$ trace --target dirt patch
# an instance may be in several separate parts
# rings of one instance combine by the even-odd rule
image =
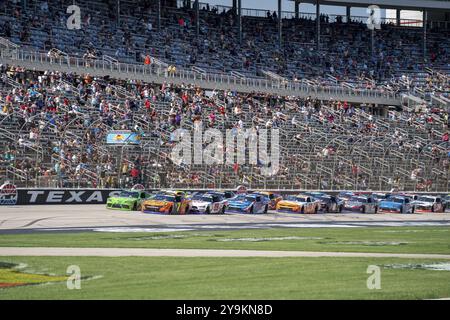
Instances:
[[[292,236],[288,236],[286,237],[277,237],[257,238],[233,238],[215,239],[211,239],[212,241],[225,242],[240,242],[238,241],[245,242],[253,242],[274,241],[279,241],[300,240],[321,240],[325,238],[319,237],[304,237]]]
[[[450,263],[444,262],[438,262],[440,263],[424,264],[391,264],[385,265],[382,267],[389,269],[420,269],[424,270],[445,271],[450,271]]]
[[[412,242],[406,242],[386,241],[340,241],[338,242],[318,242],[321,244],[342,245],[353,245],[374,246],[393,246],[406,245]]]

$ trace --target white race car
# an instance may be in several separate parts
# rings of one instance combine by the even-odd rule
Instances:
[[[445,206],[441,198],[442,197],[436,196],[421,195],[416,198],[417,199],[411,203],[414,207],[415,213],[437,212],[445,212]]]
[[[192,202],[190,212],[196,214],[194,213],[201,214],[224,214],[229,201],[221,196],[222,195],[211,193],[207,193],[205,194],[197,195],[192,198]]]

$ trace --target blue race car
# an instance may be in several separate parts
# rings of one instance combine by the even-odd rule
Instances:
[[[378,204],[383,201],[387,201],[391,195],[390,193],[372,193],[372,197]]]
[[[260,194],[240,194],[228,200],[228,206],[226,210],[228,212],[247,213],[251,214],[264,213],[268,213],[270,199],[267,197]]]
[[[390,196],[389,198],[380,202],[379,205],[378,212],[381,213],[414,213],[414,207],[411,203],[411,199],[409,197],[401,196]]]

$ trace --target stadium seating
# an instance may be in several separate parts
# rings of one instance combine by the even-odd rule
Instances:
[[[150,187],[233,188],[238,184],[275,189],[307,188],[312,189],[388,189],[442,191],[448,190],[448,143],[441,140],[447,128],[448,117],[439,109],[414,110],[404,106],[403,111],[391,110],[388,117],[372,115],[371,106],[345,106],[344,102],[273,96],[263,93],[234,95],[230,92],[217,91],[214,95],[191,85],[184,88],[168,84],[160,85],[110,79],[91,79],[69,74],[55,74],[2,68],[2,103],[8,105],[1,118],[2,150],[11,150],[16,158],[4,157],[1,168],[7,177],[19,185],[47,186],[124,187],[140,182]],[[193,129],[194,105],[201,105],[201,116],[205,127],[212,111],[216,116],[214,127],[221,129],[236,127],[241,119],[245,128],[256,127],[265,128],[270,119],[272,127],[280,128],[281,168],[279,174],[269,177],[262,175],[259,167],[243,165],[237,170],[231,165],[210,166],[206,165],[176,165],[168,158],[171,151],[170,133],[179,127]],[[140,146],[121,148],[106,146],[105,135],[110,129],[130,129],[143,135]],[[133,166],[139,167],[141,173],[138,179],[131,179],[130,171]],[[46,95],[45,106],[39,111],[37,100],[41,99],[37,92]],[[227,116],[224,120],[218,111],[221,106],[225,108]],[[175,113],[181,116],[179,126],[174,121]],[[148,110],[145,105],[146,98],[151,103]],[[239,114],[234,113],[236,106],[241,109]],[[23,112],[24,106],[32,112]]]

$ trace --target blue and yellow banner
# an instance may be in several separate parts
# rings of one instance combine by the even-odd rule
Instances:
[[[112,131],[108,132],[106,139],[107,144],[116,144],[121,145],[128,144],[132,144],[136,145],[140,143],[140,135],[131,131],[127,130],[122,130],[124,131]]]

